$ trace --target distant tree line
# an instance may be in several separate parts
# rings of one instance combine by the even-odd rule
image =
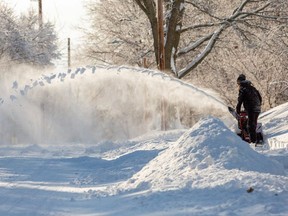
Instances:
[[[207,0],[163,0],[164,4],[165,64],[165,72],[174,76],[202,86],[214,89],[230,104],[236,104],[237,92],[236,77],[243,72],[261,92],[264,99],[264,108],[269,108],[282,103],[288,101],[288,75],[287,71],[288,65],[288,0],[263,0],[259,1],[245,0],[221,0],[217,1]],[[157,0],[100,0],[99,4],[91,1],[87,5],[91,27],[86,33],[88,43],[81,55],[96,63],[119,64],[126,64],[157,69],[158,62],[157,15]]]

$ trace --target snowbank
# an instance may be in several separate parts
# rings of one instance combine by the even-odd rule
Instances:
[[[259,118],[259,121],[261,121],[263,125],[264,131],[265,136],[270,149],[288,148],[288,141],[287,143],[288,137],[287,123],[288,121],[288,103],[286,103],[269,110],[261,114]]]
[[[240,187],[248,184],[253,184],[264,179],[269,175],[280,175],[284,174],[284,170],[283,166],[265,156],[254,151],[248,144],[243,141],[226,127],[223,122],[216,118],[210,117],[202,119],[184,134],[172,145],[167,149],[162,152],[139,172],[132,177],[128,182],[126,182],[124,188],[151,189],[163,190],[169,188],[173,189],[186,187],[191,188],[211,187],[215,187],[225,184],[228,188],[233,186]],[[281,179],[279,184],[283,183]],[[252,176],[258,176],[257,178]]]

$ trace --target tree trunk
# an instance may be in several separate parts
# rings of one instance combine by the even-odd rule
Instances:
[[[156,6],[154,0],[135,0],[135,1],[137,4],[143,11],[146,14],[151,26],[153,38],[155,54],[155,58],[157,62],[157,65],[159,65],[158,59],[159,61],[158,53],[159,53],[158,34],[158,26]]]
[[[166,27],[167,31],[165,33],[166,38],[165,49],[165,69],[168,71],[172,71],[175,75],[176,73],[176,68],[174,68],[176,56],[177,51],[180,39],[180,31],[182,27],[182,23],[184,12],[184,0],[174,0],[176,1],[172,1],[172,3],[167,6],[166,23]]]

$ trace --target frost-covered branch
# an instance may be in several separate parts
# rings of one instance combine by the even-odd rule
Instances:
[[[199,39],[195,42],[191,43],[189,46],[182,48],[184,49],[179,50],[178,54],[177,52],[177,57],[181,57],[180,56],[188,53],[189,52],[194,50],[205,42],[209,40],[214,34],[214,33],[211,34],[206,36]]]
[[[183,68],[178,71],[177,74],[179,78],[183,77],[191,71],[204,60],[206,56],[210,53],[218,39],[221,32],[231,27],[240,32],[241,36],[242,34],[248,41],[248,37],[245,35],[244,30],[242,30],[236,25],[239,23],[243,24],[249,27],[257,28],[261,28],[258,23],[253,26],[253,19],[247,19],[254,16],[264,20],[272,20],[280,23],[278,15],[276,16],[265,14],[264,10],[271,6],[271,1],[264,1],[262,5],[261,2],[256,2],[249,0],[245,0],[233,11],[232,15],[226,18],[221,18],[216,16],[202,5],[202,6],[192,1],[184,1],[187,3],[192,5],[200,11],[206,14],[210,17],[217,20],[217,22],[210,22],[202,24],[193,25],[181,28],[181,33],[187,32],[191,30],[194,31],[199,29],[207,33],[206,35],[199,37],[195,42],[191,43],[187,46],[179,49],[177,53],[176,57],[180,57],[190,52],[201,48],[204,43],[208,42],[204,49],[200,51],[200,52],[197,56],[193,57],[191,61]],[[214,29],[213,33],[209,32],[210,28]],[[246,32],[250,35],[253,33]],[[281,18],[285,20],[285,17],[281,17]],[[216,30],[215,27],[219,27]]]
[[[210,53],[217,39],[223,30],[224,30],[225,26],[223,26],[217,31],[216,31],[210,39],[207,45],[203,51],[201,51],[201,53],[193,59],[193,61],[188,64],[184,69],[180,70],[177,74],[179,78],[181,78],[183,77],[199,64],[203,61],[206,56]]]

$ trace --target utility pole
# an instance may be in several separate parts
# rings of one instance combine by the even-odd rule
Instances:
[[[68,68],[72,67],[71,66],[71,53],[70,42],[70,38],[68,38]]]
[[[157,25],[158,31],[158,67],[160,71],[164,71],[165,69],[165,54],[164,35],[164,30],[163,11],[163,0],[158,0],[157,3],[157,13],[158,27]],[[167,130],[167,116],[166,114],[167,110],[167,106],[166,102],[164,98],[162,98],[160,104],[161,102],[161,130]]]
[[[38,14],[39,28],[42,28],[43,22],[42,6],[42,0],[38,0]]]
[[[164,29],[163,12],[163,0],[158,0],[157,3],[157,7],[158,31],[158,64],[159,70],[164,71],[165,67],[165,54],[164,37]]]

